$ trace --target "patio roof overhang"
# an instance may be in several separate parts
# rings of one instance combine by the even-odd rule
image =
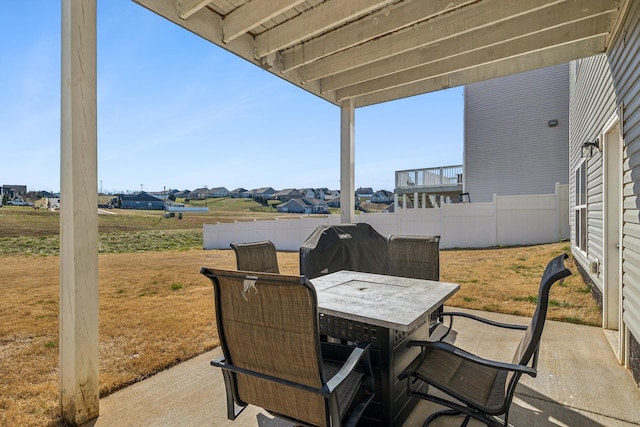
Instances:
[[[543,67],[560,64],[606,51],[620,14],[620,0],[349,0],[133,0],[141,5],[232,53],[338,106],[350,99],[357,108]]]
[[[147,8],[215,44],[341,108],[341,222],[350,222],[354,214],[354,112],[357,108],[561,63],[606,52],[618,29],[630,0],[342,0],[133,0]],[[98,353],[97,154],[96,62],[96,0],[62,0],[61,191],[64,200],[61,211],[60,338],[60,387],[62,416],[70,423],[79,424],[98,416]]]

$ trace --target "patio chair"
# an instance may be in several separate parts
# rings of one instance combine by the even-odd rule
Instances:
[[[233,421],[249,403],[258,406],[275,416],[302,426],[354,426],[373,397],[374,386],[369,353],[370,344],[361,344],[355,347],[319,342],[316,288],[302,276],[290,276],[262,273],[220,270],[203,268],[200,272],[212,280],[214,287],[216,319],[223,355],[210,363],[222,369],[226,389],[228,418]]]
[[[262,242],[244,243],[231,243],[230,246],[234,251],[236,256],[237,270],[244,271],[250,271],[272,273],[279,273],[277,257],[275,245],[270,241],[260,241]]]
[[[539,290],[537,305],[529,325],[515,325],[496,322],[466,313],[444,312],[440,316],[450,318],[449,328],[440,340],[431,342],[419,341],[408,342],[407,346],[421,346],[421,352],[399,376],[399,380],[407,379],[407,392],[413,396],[440,404],[449,408],[430,415],[424,422],[424,427],[438,417],[445,415],[465,415],[462,426],[466,426],[472,417],[490,426],[508,426],[509,410],[516,386],[522,374],[536,377],[539,345],[545,321],[550,287],[555,282],[572,274],[563,264],[568,255],[564,254],[550,260],[543,274]],[[464,317],[496,327],[506,328],[526,331],[520,342],[510,364],[479,357],[444,341],[453,326],[453,319],[457,316]],[[447,397],[440,397],[429,393],[429,385],[444,393]],[[423,383],[427,385],[426,390],[420,390]],[[504,415],[504,422],[499,419],[499,415]]]
[[[387,270],[386,274],[397,276],[438,281],[440,280],[439,245],[440,236],[402,235],[390,235],[388,239],[388,257]],[[443,312],[443,307],[439,306],[434,312],[429,320],[430,324],[430,333],[438,326],[438,314]]]
[[[390,235],[388,241],[388,261],[387,274],[397,276],[439,281],[440,277],[439,248],[440,236],[398,235]]]

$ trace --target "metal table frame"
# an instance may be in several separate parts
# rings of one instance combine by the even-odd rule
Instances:
[[[397,380],[397,376],[415,357],[420,350],[416,348],[408,349],[404,344],[409,340],[426,340],[429,335],[429,319],[432,313],[460,288],[457,284],[426,280],[348,271],[340,271],[312,279],[318,298],[318,310],[320,314],[320,333],[330,339],[353,342],[365,341],[374,344],[371,354],[376,387],[374,400],[367,409],[359,425],[368,426],[401,426],[418,401],[406,395],[404,385]]]

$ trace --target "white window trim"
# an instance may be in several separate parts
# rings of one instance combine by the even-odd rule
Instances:
[[[572,245],[575,249],[587,257],[588,245],[588,194],[587,163],[585,158],[575,167],[574,174],[575,179],[574,188],[574,238]],[[584,200],[579,204],[579,188],[581,184],[578,171],[582,168],[584,168]],[[584,224],[579,224],[577,213],[584,208]],[[581,246],[580,236],[584,236],[584,250]],[[581,234],[582,228],[584,226],[584,233]]]

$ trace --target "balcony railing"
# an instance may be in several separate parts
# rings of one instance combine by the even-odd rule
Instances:
[[[457,186],[462,185],[463,171],[463,165],[454,165],[452,166],[446,166],[429,168],[405,170],[395,172],[395,188],[398,189],[426,188],[430,187]]]

